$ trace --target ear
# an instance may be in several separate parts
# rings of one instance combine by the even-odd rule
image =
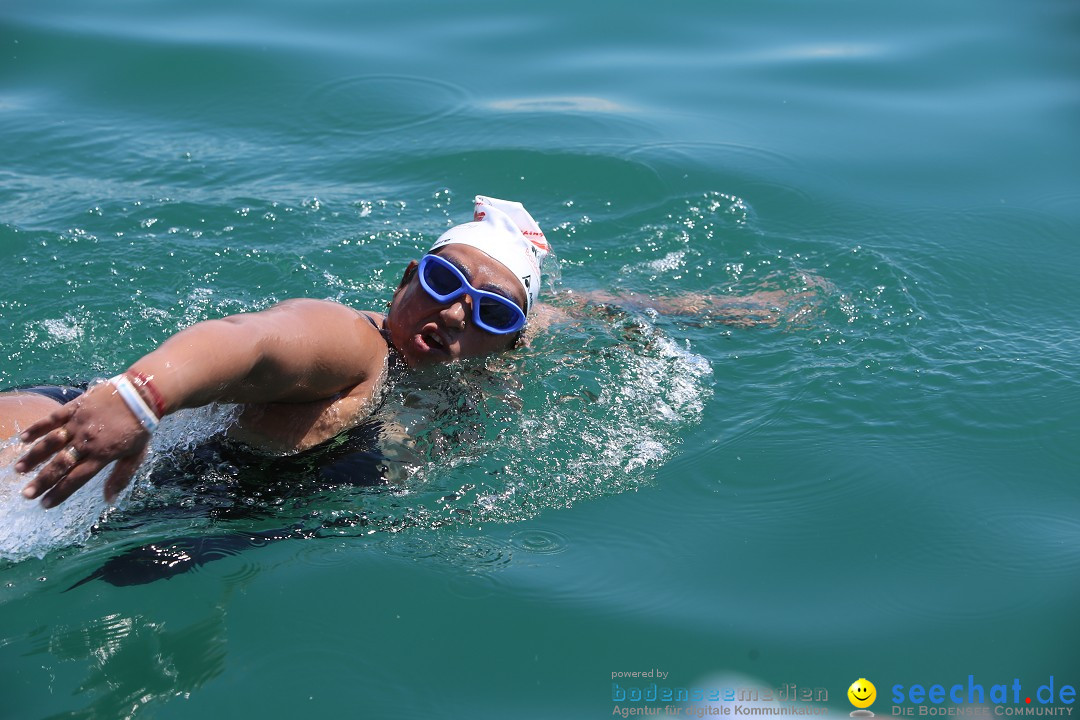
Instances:
[[[400,291],[409,283],[415,274],[419,263],[415,260],[409,261],[409,263],[404,272],[401,280],[397,289]]]

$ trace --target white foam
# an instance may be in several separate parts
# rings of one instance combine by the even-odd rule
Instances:
[[[85,542],[95,527],[111,509],[102,496],[104,483],[114,465],[108,465],[63,503],[46,511],[37,500],[30,501],[22,497],[21,490],[36,474],[19,475],[11,466],[19,454],[13,454],[10,462],[0,465],[0,559],[17,561],[32,557],[42,557],[52,550]],[[118,497],[116,507],[122,508],[134,488],[149,475],[159,454],[190,446],[224,429],[234,416],[234,406],[213,406],[182,411],[165,418],[153,440],[146,460],[133,481]],[[17,444],[17,440],[13,438],[0,445],[0,454]]]
[[[83,329],[81,324],[78,319],[68,315],[61,319],[57,318],[42,320],[41,324],[51,338],[60,343],[69,343],[79,341],[83,334]]]
[[[680,250],[669,253],[662,258],[647,262],[644,266],[656,271],[670,271],[678,269],[685,264],[686,250]]]
[[[579,501],[632,490],[651,480],[653,472],[676,452],[684,428],[699,421],[710,393],[711,367],[706,359],[679,345],[646,319],[637,318],[628,326],[611,327],[613,344],[599,342],[596,346],[555,343],[523,361],[537,364],[525,373],[549,387],[565,388],[571,392],[554,391],[539,403],[534,402],[504,418],[507,425],[498,433],[488,433],[497,440],[472,447],[452,446],[448,451],[460,457],[440,457],[418,468],[409,482],[416,489],[428,483],[447,484],[473,477],[477,465],[494,471],[490,486],[477,494],[469,518],[478,521],[516,521],[551,507],[569,507]],[[596,325],[594,337],[601,338],[606,331]],[[463,518],[449,515],[455,522]]]
[[[82,542],[89,536],[94,525],[108,508],[103,497],[104,479],[112,469],[111,464],[93,478],[67,501],[46,511],[37,500],[28,500],[22,497],[21,490],[36,474],[19,475],[10,464],[0,465],[0,559],[16,561],[31,557],[42,557],[52,549]],[[18,444],[14,438],[0,446],[0,452]]]

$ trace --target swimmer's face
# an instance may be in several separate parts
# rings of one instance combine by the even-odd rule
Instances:
[[[860,678],[849,687],[848,693],[849,701],[857,708],[866,708],[873,704],[876,697],[876,688],[872,683],[864,678]]]
[[[475,326],[472,319],[472,298],[465,294],[448,303],[438,303],[422,288],[416,273],[417,261],[409,264],[398,289],[395,293],[385,322],[393,345],[403,356],[407,364],[414,367],[482,356],[509,349],[515,343],[516,333],[501,335],[488,332]],[[478,249],[463,244],[451,244],[441,248],[435,253],[457,266],[474,287],[508,296],[524,310],[525,304],[524,291],[514,274],[506,267]]]

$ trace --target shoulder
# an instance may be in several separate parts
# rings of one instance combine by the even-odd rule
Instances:
[[[337,315],[343,316],[359,314],[356,310],[346,305],[334,301],[310,298],[290,298],[282,301],[261,312],[266,313],[314,314]]]
[[[354,308],[332,301],[307,298],[285,300],[260,313],[264,325],[262,335],[276,344],[287,346],[288,353],[314,366],[343,369],[349,368],[363,376],[380,373],[388,351],[388,346],[378,327],[368,315]]]
[[[367,336],[372,331],[378,334],[381,317],[373,313],[367,313],[334,301],[308,298],[295,298],[283,301],[259,313],[269,321],[281,323],[301,323],[311,331],[327,330],[338,332],[355,327],[361,329],[361,334]],[[374,324],[371,316],[380,320],[379,325]],[[340,340],[347,339],[341,335]]]

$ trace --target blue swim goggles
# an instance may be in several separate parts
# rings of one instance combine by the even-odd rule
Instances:
[[[428,254],[420,260],[418,273],[421,286],[433,299],[440,303],[448,303],[468,293],[472,300],[472,318],[475,325],[488,332],[495,334],[509,334],[519,330],[526,324],[526,316],[519,306],[512,300],[502,295],[473,287],[460,269],[448,261],[436,255]]]

